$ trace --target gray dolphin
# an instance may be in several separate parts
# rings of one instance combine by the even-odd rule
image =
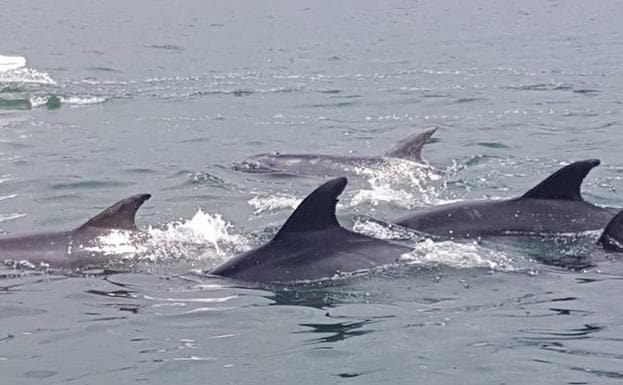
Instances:
[[[606,251],[615,252],[623,252],[623,209],[614,216],[606,226],[599,239],[597,243],[601,244]]]
[[[143,203],[152,196],[148,194],[139,194],[124,199],[112,205],[74,230],[2,237],[0,241],[0,259],[5,260],[21,261],[25,260],[35,265],[46,265],[54,268],[75,269],[105,262],[107,257],[103,252],[92,251],[98,245],[94,243],[98,237],[107,235],[115,230],[138,231],[135,222],[136,213]]]
[[[209,271],[210,274],[246,281],[266,283],[271,282],[287,282],[303,280],[313,280],[330,277],[342,272],[352,272],[394,262],[403,254],[410,252],[411,248],[387,241],[370,237],[347,230],[340,226],[335,215],[337,199],[347,185],[347,179],[343,177],[331,180],[320,186],[305,198],[271,241],[264,245],[234,257]]]
[[[265,153],[252,156],[243,161],[232,166],[234,170],[252,173],[283,173],[299,175],[332,176],[357,175],[357,169],[379,167],[392,158],[407,160],[423,164],[422,153],[422,147],[435,132],[438,128],[434,127],[412,135],[402,141],[382,156],[355,156],[312,154],[297,154]]]
[[[394,222],[395,223],[428,234],[453,238],[467,238],[487,236],[549,233],[573,233],[603,229],[615,213],[615,209],[599,207],[585,201],[581,196],[580,189],[583,180],[590,170],[601,163],[598,159],[589,159],[570,164],[557,171],[521,197],[503,200],[479,200],[454,203],[421,209]]]

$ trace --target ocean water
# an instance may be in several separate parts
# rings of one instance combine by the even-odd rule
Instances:
[[[7,0],[0,3],[0,56],[18,58],[0,72],[0,232],[7,234],[73,228],[120,198],[143,192],[154,194],[137,215],[140,227],[152,235],[149,250],[134,251],[121,236],[104,245],[138,263],[131,271],[66,274],[6,266],[0,268],[0,384],[198,383],[203,384],[359,383],[500,384],[609,384],[623,381],[623,312],[618,304],[623,287],[623,257],[603,253],[594,243],[598,232],[507,242],[418,241],[400,265],[351,277],[276,287],[243,286],[204,276],[199,272],[270,239],[304,196],[325,179],[314,177],[285,177],[237,173],[230,165],[254,154],[271,151],[379,155],[412,133],[434,125],[440,128],[423,152],[431,167],[419,167],[399,162],[352,177],[337,209],[342,225],[373,236],[403,240],[410,237],[369,219],[392,220],[417,207],[476,198],[502,198],[520,195],[561,166],[580,159],[599,158],[603,163],[589,174],[582,189],[586,199],[601,205],[623,207],[623,160],[619,146],[623,139],[623,8],[618,1],[587,2],[407,1],[222,2],[108,1],[23,2]]]

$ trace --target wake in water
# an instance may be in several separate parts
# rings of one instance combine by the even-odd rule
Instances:
[[[88,95],[77,95],[65,94],[67,89],[59,85],[48,73],[26,66],[26,58],[19,56],[6,56],[0,55],[0,109],[21,110],[28,110],[41,107],[46,107],[50,109],[57,109],[62,105],[79,106],[103,103],[108,99],[104,96]]]

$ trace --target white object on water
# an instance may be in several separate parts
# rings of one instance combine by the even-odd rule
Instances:
[[[26,58],[19,56],[6,56],[0,55],[0,72],[3,72],[20,68],[26,66]]]

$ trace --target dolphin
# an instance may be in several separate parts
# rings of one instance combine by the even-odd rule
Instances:
[[[77,269],[96,264],[101,264],[109,258],[103,251],[97,251],[97,238],[110,234],[114,231],[123,231],[138,232],[135,220],[136,213],[143,203],[150,198],[151,194],[138,194],[119,201],[98,214],[76,229],[67,231],[40,233],[25,235],[8,236],[0,238],[0,259],[18,261],[25,260],[36,266],[46,266],[63,269]]]
[[[315,280],[332,277],[340,273],[352,272],[392,263],[398,260],[402,254],[412,251],[409,247],[384,240],[374,238],[350,231],[340,226],[335,215],[338,198],[348,182],[344,176],[324,183],[304,199],[271,241],[264,245],[234,257],[208,271],[209,274],[245,281],[262,283],[277,282],[289,282],[305,280]]]
[[[234,170],[251,173],[284,173],[296,175],[325,176],[332,176],[357,175],[359,170],[363,168],[372,168],[381,166],[391,159],[399,159],[411,161],[418,163],[423,163],[422,154],[422,147],[436,131],[437,127],[433,127],[419,133],[413,134],[402,141],[382,156],[350,156],[338,155],[304,154],[265,153],[252,156],[241,162],[231,165]]]
[[[560,169],[520,197],[502,200],[474,200],[425,208],[392,222],[399,225],[432,235],[453,238],[468,238],[505,235],[573,233],[604,229],[615,213],[614,209],[600,207],[585,201],[581,196],[580,189],[582,182],[589,171],[601,163],[596,159],[587,159],[570,164]]]
[[[599,239],[598,238],[598,243],[603,246],[606,251],[613,252],[623,252],[623,209],[614,216],[606,226]]]

